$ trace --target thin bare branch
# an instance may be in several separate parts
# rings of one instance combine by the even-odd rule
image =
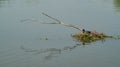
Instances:
[[[48,15],[44,13],[41,13],[44,15],[54,20],[54,21],[58,21],[57,22],[49,23],[44,23],[47,24],[60,24],[65,26],[74,28],[78,30],[82,31],[80,28],[75,26],[71,24],[66,24],[63,22],[62,22],[59,20]]]
[[[58,22],[57,25],[58,23],[61,24],[61,21],[48,15],[44,13],[41,13],[44,15]]]
[[[20,21],[23,22],[35,22],[46,23],[44,21],[40,21],[35,19],[24,19]]]
[[[63,25],[67,27],[71,27],[80,31],[83,31],[78,27],[77,27],[74,25],[70,24],[66,24],[63,22],[59,20],[48,15],[44,13],[41,13],[44,15],[50,18],[56,22],[49,22],[43,21],[32,19],[25,19],[20,21],[23,22],[38,22],[44,24],[59,24]]]

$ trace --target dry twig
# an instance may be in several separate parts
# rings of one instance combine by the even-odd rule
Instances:
[[[57,22],[47,23],[44,24],[60,24],[65,26],[74,28],[80,31],[82,31],[80,28],[75,26],[71,24],[66,24],[63,22],[62,22],[59,20],[48,15],[44,13],[41,13],[44,15],[54,20],[55,21]]]

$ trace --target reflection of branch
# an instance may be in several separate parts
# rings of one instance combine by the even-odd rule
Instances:
[[[26,52],[31,52],[37,54],[41,54],[42,53],[47,54],[45,57],[45,59],[49,59],[53,57],[55,57],[55,55],[60,54],[61,54],[61,49],[53,48],[41,49],[38,50],[36,49],[25,48],[24,46],[19,47]]]
[[[45,53],[50,52],[54,53],[52,52],[56,53],[54,52],[58,53],[56,52],[60,53],[62,51],[60,49],[54,48],[41,49],[40,50],[34,49],[26,48],[22,46],[20,48],[26,52],[36,52],[36,54],[37,54]]]
[[[32,49],[28,49],[22,46],[20,48],[26,52],[35,52],[39,50]]]
[[[26,48],[23,46],[19,47],[26,52],[32,52],[37,54],[41,54],[42,53],[46,54],[45,58],[46,60],[57,56],[59,53],[60,55],[62,51],[70,50],[71,51],[77,47],[82,45],[81,44],[77,44],[73,46],[66,46],[60,49],[56,48],[52,48],[42,49],[38,49],[40,50],[34,49]]]
[[[61,53],[61,49],[53,48],[49,48],[45,49],[42,49],[35,53],[37,53],[38,54],[50,52],[51,53]]]

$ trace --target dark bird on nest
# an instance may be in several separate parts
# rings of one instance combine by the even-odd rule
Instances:
[[[90,34],[91,32],[92,31],[87,31],[84,29],[82,29],[83,34],[84,33],[86,33]]]

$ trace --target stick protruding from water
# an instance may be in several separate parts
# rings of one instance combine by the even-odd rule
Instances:
[[[60,24],[65,26],[74,28],[80,31],[82,31],[80,28],[75,26],[71,24],[66,24],[63,22],[62,22],[59,20],[50,16],[45,13],[41,13],[44,15],[54,20],[55,21],[57,22],[49,23],[45,23],[48,24]]]

